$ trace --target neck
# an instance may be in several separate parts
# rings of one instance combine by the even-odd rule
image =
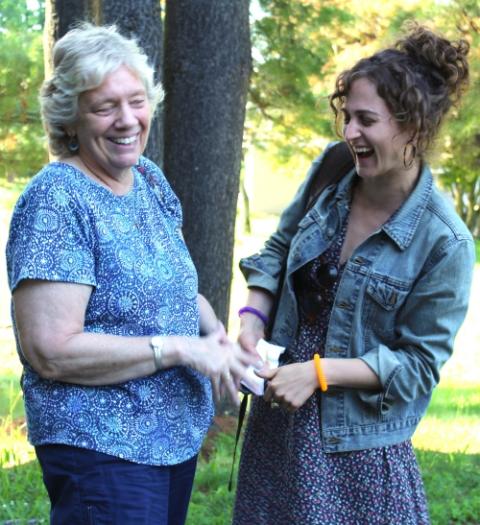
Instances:
[[[421,171],[421,164],[416,164],[409,169],[403,171],[396,176],[390,174],[372,179],[360,179],[355,189],[355,197],[371,208],[383,209],[392,213],[399,208],[412,192],[416,184]]]
[[[130,191],[133,185],[133,173],[131,168],[115,175],[110,173],[104,172],[95,168],[87,161],[76,155],[63,160],[76,167],[86,175],[109,190],[116,195],[124,195]]]

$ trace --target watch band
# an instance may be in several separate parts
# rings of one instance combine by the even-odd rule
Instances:
[[[150,340],[150,347],[152,348],[156,370],[163,368],[162,363],[163,352],[164,348],[165,338],[161,336],[153,336]]]

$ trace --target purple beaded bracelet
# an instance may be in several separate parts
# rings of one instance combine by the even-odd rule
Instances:
[[[254,307],[246,306],[239,309],[238,314],[240,316],[244,313],[251,313],[258,317],[264,324],[266,326],[268,323],[268,318],[264,313]]]

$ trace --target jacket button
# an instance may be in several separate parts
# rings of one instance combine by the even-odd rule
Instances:
[[[363,257],[359,256],[356,256],[354,259],[354,263],[358,264],[362,264],[364,261]]]
[[[328,228],[327,231],[327,235],[330,239],[334,234],[335,232],[333,228]]]
[[[331,347],[330,347],[329,351],[332,353],[341,353],[342,351],[343,350],[339,347],[337,346],[333,346]]]
[[[343,300],[338,303],[338,307],[344,309],[348,309],[350,305],[349,304],[347,301],[343,301]]]

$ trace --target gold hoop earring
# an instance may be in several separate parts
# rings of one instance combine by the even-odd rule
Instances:
[[[417,153],[417,149],[415,145],[410,141],[404,146],[403,159],[404,167],[407,169],[411,168],[415,160]],[[408,157],[408,161],[407,163],[407,159]]]

